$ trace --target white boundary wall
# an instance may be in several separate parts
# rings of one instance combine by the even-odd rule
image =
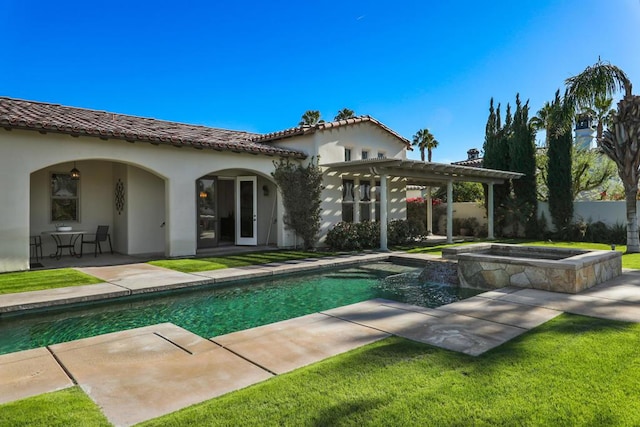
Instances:
[[[588,223],[591,223],[600,221],[610,226],[617,224],[615,223],[626,225],[627,221],[626,216],[626,203],[623,199],[622,201],[580,201],[574,202],[574,212],[573,221],[583,220]],[[554,229],[549,211],[547,202],[538,202],[538,216],[540,217],[543,211],[547,221],[547,225],[550,229]],[[640,212],[640,203],[637,202],[637,212]]]
[[[578,201],[574,202],[574,212],[573,221],[584,221],[588,223],[592,223],[600,221],[610,226],[617,224],[626,225],[626,203],[623,199],[622,201]],[[481,225],[487,225],[487,220],[484,207],[481,202],[456,202],[453,207],[454,211],[454,218],[467,218],[472,217],[476,218]],[[538,217],[540,218],[544,212],[548,229],[554,229],[547,202],[538,202]],[[637,204],[637,212],[640,213],[640,200]],[[437,225],[434,225],[437,231]]]

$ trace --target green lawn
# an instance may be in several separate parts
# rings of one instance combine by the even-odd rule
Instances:
[[[275,251],[260,252],[207,258],[194,258],[150,261],[151,264],[187,273],[285,261],[298,259],[334,256],[335,252],[279,250]],[[20,292],[101,283],[100,279],[84,274],[72,269],[54,269],[0,274],[0,294]],[[610,250],[609,246],[604,244],[577,242],[557,242],[510,240],[497,241],[498,242],[592,249]],[[448,246],[463,244],[471,244],[476,242],[460,243],[418,247],[395,247],[394,250],[402,250],[412,253],[426,253],[441,257],[441,249]],[[622,260],[623,268],[640,269],[640,254],[624,254]],[[618,246],[616,250],[624,252],[627,246]]]
[[[187,273],[245,266],[275,262],[280,262],[308,258],[314,258],[337,255],[336,253],[320,251],[302,251],[281,250],[277,251],[271,251],[232,255],[218,257],[200,258],[193,258],[166,260],[150,261],[149,264],[171,269]]]
[[[509,240],[495,240],[494,243],[513,243],[525,245],[541,246],[562,247],[582,249],[611,250],[611,246],[607,244],[583,242],[561,242],[539,241],[531,241],[507,239]],[[409,253],[425,253],[437,256],[441,256],[442,248],[464,244],[471,244],[479,242],[463,242],[465,243],[444,244],[432,246],[411,248],[407,247],[400,247],[399,250],[404,250]],[[632,269],[640,269],[640,254],[625,254],[626,249],[626,245],[617,245],[616,250],[623,253],[622,257],[622,267]]]
[[[102,280],[69,268],[64,269],[30,271],[0,274],[0,294],[14,293],[56,288],[101,283]]]
[[[0,406],[0,426],[52,426],[69,427],[76,426],[81,427],[107,426],[111,425],[95,403],[78,387],[74,387],[55,392],[49,393],[5,404]]]
[[[565,314],[479,357],[472,357],[393,337],[220,397],[147,422],[143,426],[236,425],[276,426],[373,425],[405,426],[410,425],[472,425],[611,426],[640,425],[640,325]],[[79,393],[70,401],[62,404],[52,398],[70,391],[62,391],[0,406],[0,425],[78,425],[77,418],[83,419],[82,425],[103,425],[97,407],[89,405]]]

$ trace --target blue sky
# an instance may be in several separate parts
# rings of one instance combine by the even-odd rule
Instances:
[[[0,0],[0,36],[5,50],[0,66],[0,95],[176,121],[264,133],[295,127],[305,109],[319,110],[327,121],[344,107],[373,116],[410,140],[419,128],[429,128],[441,145],[433,153],[433,161],[446,162],[465,159],[467,148],[482,148],[489,99],[513,104],[517,92],[530,101],[533,114],[559,89],[565,80],[601,58],[623,68],[640,89],[640,0],[562,0],[470,2],[398,1],[297,2],[277,0],[265,2],[235,0],[230,2],[208,1],[64,1]],[[417,150],[409,157],[420,158]]]

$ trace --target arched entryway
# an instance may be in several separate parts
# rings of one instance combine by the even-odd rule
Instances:
[[[152,172],[135,165],[101,159],[79,159],[50,165],[30,173],[29,234],[41,236],[44,256],[56,251],[56,242],[46,234],[55,230],[57,225],[63,224],[88,233],[94,233],[99,225],[108,226],[114,252],[126,255],[164,255],[166,244],[165,221],[165,179]],[[70,181],[70,171],[75,168],[79,173],[78,179]]]
[[[254,171],[235,169],[213,172],[197,179],[195,185],[197,205],[196,215],[198,250],[222,246],[236,245],[251,246],[277,244],[276,226],[277,194],[275,183],[270,179]]]

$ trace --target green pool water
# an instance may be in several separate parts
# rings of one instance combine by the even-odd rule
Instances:
[[[378,263],[337,270],[332,270],[314,274],[290,276],[250,282],[246,281],[228,286],[132,297],[104,303],[96,303],[12,317],[0,318],[0,354],[8,353],[118,331],[165,322],[171,322],[205,338],[212,337],[375,298],[383,298],[428,307],[435,307],[475,295],[476,291],[429,283],[421,283],[418,277],[419,269],[387,263]]]

